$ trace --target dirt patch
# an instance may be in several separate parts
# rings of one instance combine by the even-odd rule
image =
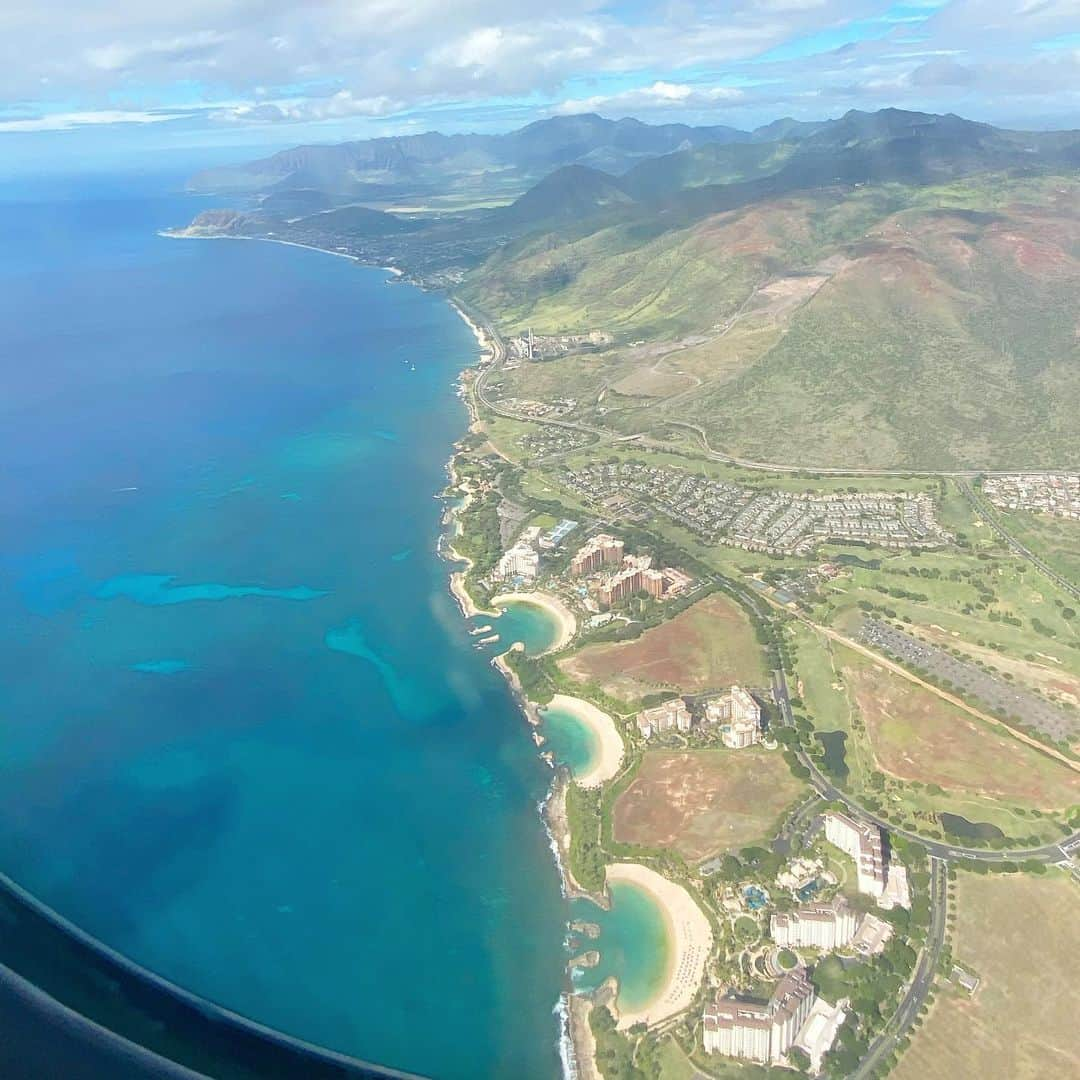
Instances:
[[[1075,1017],[1075,958],[1080,952],[1080,907],[1076,902],[1076,886],[1062,875],[1031,877],[1020,875],[980,877],[962,874],[958,881],[957,924],[953,949],[957,962],[976,972],[982,981],[972,998],[963,992],[942,993],[923,1028],[917,1032],[893,1075],[899,1080],[950,1080],[954,1077],[981,1077],[987,1080],[1046,1080],[1080,1075],[1080,1030]]]
[[[646,367],[634,371],[611,385],[611,389],[616,393],[626,396],[651,397],[666,397],[687,389],[695,384],[695,380],[691,377],[674,373],[658,371],[651,367]]]
[[[578,680],[599,682],[610,692],[619,696],[637,697],[652,690],[670,688],[689,693],[739,682],[751,686],[765,685],[767,678],[762,652],[748,618],[739,605],[721,594],[712,594],[666,622],[647,631],[634,641],[589,646],[562,663],[563,670]]]
[[[800,795],[803,786],[793,778],[779,753],[755,748],[736,751],[718,749],[681,752],[648,751],[634,780],[614,805],[614,840],[651,847],[674,848],[692,861],[768,839],[779,815]]]
[[[984,724],[934,695],[872,664],[845,666],[843,673],[868,732],[874,757],[882,770],[904,780],[938,784],[949,790],[1013,800],[1044,810],[1062,809],[1080,801],[1080,775],[1051,759]]]

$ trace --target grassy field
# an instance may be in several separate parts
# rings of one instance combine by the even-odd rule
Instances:
[[[512,461],[520,463],[526,454],[522,444],[523,438],[539,430],[539,426],[502,417],[490,416],[484,422],[484,431],[498,452]]]
[[[851,627],[860,601],[887,608],[919,630],[940,632],[974,645],[989,646],[1009,657],[1043,664],[1080,678],[1080,618],[1069,619],[1063,614],[1072,599],[1022,558],[1010,555],[950,549],[919,555],[901,553],[882,557],[879,570],[855,566],[830,584],[815,612],[818,619],[840,627]]]
[[[1046,877],[1009,876],[985,877],[961,874],[958,885],[957,926],[954,957],[983,980],[972,998],[961,990],[940,996],[923,1029],[917,1033],[892,1076],[897,1080],[950,1080],[961,1077],[981,1077],[990,1080],[1063,1080],[1080,1075],[1080,1026],[1076,1022],[1075,961],[1080,952],[1080,910],[1076,884],[1056,873]]]
[[[1066,578],[1080,584],[1080,522],[1047,515],[1020,511],[1010,512],[1000,512],[1002,523],[1014,538],[1043,558],[1045,562]]]
[[[707,328],[734,313],[764,273],[758,260],[716,243],[715,231],[706,223],[669,231],[649,225],[622,223],[553,245],[549,236],[527,239],[494,256],[462,290],[463,298],[497,314],[501,326],[510,331],[531,327],[542,334],[597,328],[642,337],[667,337]]]
[[[863,715],[854,692],[859,672],[876,670],[869,660],[800,624],[791,629],[796,658],[796,690],[816,731],[845,733],[845,762],[850,774],[842,785],[858,797],[880,797],[905,826],[932,833],[938,829],[937,815],[946,812],[995,825],[1009,837],[1053,841],[1061,836],[1053,819],[1036,815],[1044,806],[1023,794],[1035,791],[1069,805],[1080,800],[1072,772],[1041,754],[1005,736],[903,679],[881,670],[881,686],[875,678],[870,691],[869,718]],[[885,791],[871,786],[873,772],[891,767],[896,769],[895,777],[887,773]],[[897,720],[881,716],[883,706],[900,713]],[[888,704],[895,698],[900,706]]]
[[[779,752],[750,748],[742,750],[713,749],[682,752],[647,751],[637,776],[614,804],[614,840],[651,847],[670,847],[677,850],[694,862],[721,851],[734,850],[769,838],[769,833],[784,810],[805,790],[802,784],[793,778]]]
[[[690,693],[738,682],[757,687],[768,681],[763,656],[748,617],[737,603],[716,592],[632,641],[591,645],[560,663],[568,675],[586,682],[598,682],[612,695],[632,698],[662,687]]]
[[[865,724],[870,747],[881,770],[903,780],[938,785],[949,790],[981,795],[993,800],[1006,800],[1045,810],[1060,810],[1080,803],[1080,774],[982,722],[931,693],[845,649],[842,672],[848,696]]]

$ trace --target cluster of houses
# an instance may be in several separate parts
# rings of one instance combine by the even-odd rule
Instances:
[[[637,496],[645,506],[657,508],[710,543],[723,543],[751,550],[782,554],[807,554],[824,542],[861,542],[889,548],[933,548],[947,543],[951,537],[936,520],[932,498],[928,494],[838,493],[824,495],[752,488],[663,466],[627,461],[592,464],[562,472],[566,486],[607,510],[617,498],[624,511],[633,516],[633,506],[626,503],[626,496]]]
[[[531,419],[550,418],[557,418],[572,412],[576,406],[576,399],[557,399],[550,403],[512,397],[502,398],[500,404],[507,409],[511,410],[522,417]],[[496,392],[497,387],[489,387],[489,392]]]
[[[762,708],[752,694],[736,684],[722,693],[708,699],[699,713],[697,723],[701,728],[718,730],[724,745],[734,750],[758,744],[762,738]],[[683,698],[676,698],[640,712],[636,720],[639,733],[646,740],[674,731],[688,733],[695,727],[695,718]]]
[[[987,477],[983,483],[983,491],[995,506],[1001,509],[1035,511],[1080,520],[1080,474],[1056,475],[1026,474]]]

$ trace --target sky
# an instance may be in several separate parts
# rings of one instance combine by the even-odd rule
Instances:
[[[0,168],[111,160],[128,155],[200,155],[209,163],[291,145],[425,131],[501,131],[549,116],[580,112],[751,128],[782,116],[817,119],[886,106],[946,112],[1015,127],[1080,127],[1080,0],[667,0],[183,0],[5,0],[0,7]]]

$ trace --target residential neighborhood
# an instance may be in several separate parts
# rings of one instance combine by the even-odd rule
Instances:
[[[824,495],[756,489],[663,466],[625,460],[562,470],[561,482],[600,509],[612,512],[619,509],[633,518],[636,502],[658,509],[677,524],[682,525],[709,543],[722,543],[754,551],[805,556],[823,542],[856,542],[897,549],[936,548],[952,539],[936,519],[933,502],[929,495],[897,495],[886,493],[839,493]]]
[[[1080,521],[1080,474],[1067,474],[1055,475],[1019,473],[988,477],[983,481],[983,491],[995,507],[1004,510],[1024,510],[1050,514]]]

